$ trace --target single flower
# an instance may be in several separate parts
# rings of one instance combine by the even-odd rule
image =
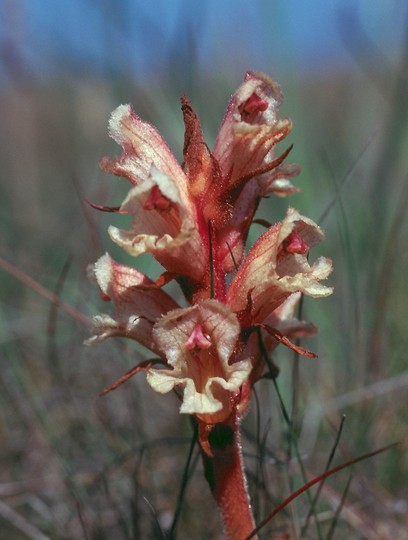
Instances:
[[[192,206],[188,199],[183,200],[181,193],[176,182],[162,172],[152,167],[149,175],[144,182],[132,188],[121,207],[121,211],[130,215],[132,219],[131,230],[122,230],[113,226],[109,227],[109,234],[114,241],[132,255],[137,256],[145,253],[149,253],[172,274],[187,276],[197,283],[202,279],[207,269],[208,255],[195,224]]]
[[[102,298],[106,301],[111,301],[114,305],[116,313],[114,317],[106,314],[94,316],[94,334],[85,344],[94,344],[111,337],[125,337],[135,340],[154,352],[158,351],[152,335],[153,325],[162,314],[179,306],[172,298],[159,288],[146,276],[141,272],[135,269],[118,263],[111,258],[108,254],[104,254],[89,270],[90,276],[95,279],[101,291]]]
[[[262,322],[286,300],[292,293],[301,292],[314,297],[322,297],[329,296],[332,292],[332,288],[321,284],[320,281],[327,278],[332,270],[331,261],[321,256],[311,265],[308,259],[309,250],[324,238],[322,230],[311,220],[299,214],[296,210],[289,208],[286,217],[279,223],[269,228],[255,243],[235,275],[227,292],[227,304],[231,310],[237,313],[241,313],[241,319],[247,324]]]
[[[155,325],[153,331],[154,340],[171,369],[149,369],[147,375],[147,380],[154,390],[161,393],[166,393],[177,387],[183,389],[181,412],[195,415],[203,421],[209,423],[222,422],[232,413],[242,383],[247,379],[252,367],[248,359],[232,363],[240,334],[240,326],[236,316],[226,306],[215,300],[205,300],[189,308],[173,310],[165,315]]]

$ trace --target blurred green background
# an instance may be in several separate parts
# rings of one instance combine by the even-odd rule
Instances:
[[[101,156],[119,154],[119,149],[107,136],[108,115],[118,104],[131,102],[138,114],[158,127],[177,156],[181,157],[183,129],[178,97],[188,95],[202,122],[209,146],[213,143],[227,103],[247,69],[262,70],[280,83],[285,99],[281,115],[291,117],[295,126],[287,143],[295,143],[290,159],[300,164],[303,173],[294,181],[303,191],[287,200],[264,200],[258,215],[273,222],[282,218],[288,203],[321,224],[328,236],[317,252],[333,258],[335,294],[327,300],[304,300],[303,317],[319,325],[319,336],[303,344],[319,354],[319,360],[294,359],[288,351],[278,349],[275,360],[282,370],[278,382],[288,410],[292,411],[301,457],[309,477],[323,472],[343,414],[346,419],[336,456],[336,463],[400,440],[400,447],[357,466],[333,538],[386,540],[406,537],[408,503],[407,418],[408,355],[407,221],[408,127],[408,7],[405,1],[210,1],[4,0],[0,5],[0,223],[0,539],[217,539],[223,537],[217,511],[204,480],[196,448],[187,474],[188,482],[182,503],[178,500],[192,433],[189,419],[177,415],[178,401],[173,395],[157,396],[140,375],[101,400],[95,396],[144,356],[130,343],[111,341],[90,349],[81,344],[90,333],[80,316],[69,316],[39,294],[34,283],[18,281],[18,269],[87,317],[107,309],[86,276],[86,268],[107,250],[118,260],[157,276],[160,271],[146,256],[133,261],[110,242],[106,228],[119,217],[94,211],[85,200],[112,207],[121,203],[129,187],[123,180],[108,176],[97,167]],[[272,383],[263,380],[243,428],[249,484],[258,520],[303,482]],[[312,524],[300,535],[311,502],[304,495],[265,529],[262,538],[277,538],[287,532],[294,538],[330,538],[330,528],[347,482],[346,471],[325,484],[315,509],[321,532]],[[177,526],[169,534],[177,508],[180,512]],[[254,225],[252,240],[262,231]]]

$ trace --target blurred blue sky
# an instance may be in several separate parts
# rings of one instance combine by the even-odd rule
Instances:
[[[201,70],[213,69],[243,72],[248,68],[282,70],[286,67],[309,71],[331,68],[350,62],[349,46],[359,40],[367,44],[372,43],[391,59],[402,45],[404,31],[407,26],[408,1],[404,0],[205,0],[1,0],[0,5],[0,22],[1,74],[3,78],[18,65],[31,75],[46,76],[60,69],[71,69],[88,72],[123,72],[138,76],[156,72],[177,59],[186,70],[192,65]]]

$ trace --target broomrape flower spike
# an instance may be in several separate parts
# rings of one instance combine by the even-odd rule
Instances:
[[[155,282],[134,268],[119,264],[106,253],[89,271],[100,287],[102,299],[113,302],[115,314],[95,316],[94,335],[86,343],[93,344],[115,335],[138,341],[156,356],[157,361],[144,361],[130,373],[145,370],[148,384],[157,392],[164,394],[175,389],[181,401],[180,413],[193,415],[197,422],[206,475],[223,517],[228,538],[242,539],[250,534],[254,526],[243,469],[239,430],[240,419],[249,407],[252,387],[265,373],[267,356],[280,342],[307,356],[315,355],[291,343],[290,339],[312,335],[317,331],[312,324],[295,319],[294,311],[302,293],[316,298],[331,295],[332,289],[322,284],[332,270],[331,260],[321,257],[310,263],[310,250],[324,238],[322,229],[291,207],[283,220],[267,229],[246,254],[247,237],[260,200],[270,194],[285,198],[299,190],[289,180],[300,172],[298,166],[285,161],[291,147],[278,154],[275,146],[291,132],[291,120],[277,118],[283,97],[278,86],[264,74],[249,72],[229,103],[212,152],[205,143],[199,121],[187,97],[181,99],[185,130],[182,166],[178,162],[157,130],[138,116],[130,105],[121,105],[111,114],[108,133],[122,148],[122,154],[115,159],[103,158],[100,164],[105,171],[125,178],[132,185],[120,208],[93,205],[100,210],[115,211],[129,215],[130,227],[126,230],[110,226],[110,238],[133,256],[149,253],[164,267],[164,274]],[[183,307],[160,288],[174,278],[184,295]]]

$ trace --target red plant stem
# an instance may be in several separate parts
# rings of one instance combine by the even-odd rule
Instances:
[[[215,424],[209,434],[208,441],[212,456],[203,451],[203,458],[206,477],[223,519],[228,540],[244,540],[255,528],[247,487],[241,446],[238,415],[234,415],[232,423],[225,423]]]

